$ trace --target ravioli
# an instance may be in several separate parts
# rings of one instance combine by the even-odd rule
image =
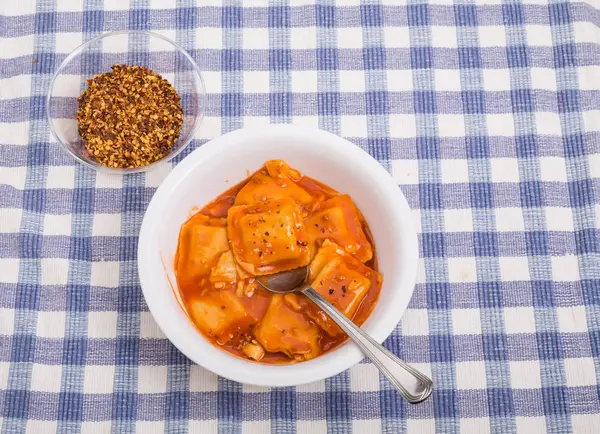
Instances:
[[[176,258],[176,274],[185,280],[179,284],[198,284],[199,280],[210,272],[211,268],[217,261],[221,254],[229,249],[226,227],[226,219],[216,218],[212,218],[201,214],[197,214],[184,223],[180,231],[179,237],[178,252]]]
[[[245,205],[285,198],[290,198],[302,205],[310,205],[313,201],[313,196],[294,182],[301,177],[298,172],[291,168],[284,162],[280,160],[271,160],[266,163],[264,168],[258,171],[242,189],[238,193],[235,201],[235,205]]]
[[[382,277],[379,273],[365,265],[333,242],[326,240],[311,263],[309,271],[309,279],[311,286],[349,318],[353,318],[368,292],[373,288],[380,288],[382,281]],[[326,332],[332,336],[337,336],[343,332],[328,316],[323,314],[317,309],[312,308],[307,311],[310,317]]]
[[[238,273],[235,261],[231,250],[228,250],[221,254],[215,266],[211,270],[209,280],[213,283],[216,288],[221,288],[236,283],[238,279]]]
[[[236,335],[235,331],[246,329],[251,323],[255,322],[254,318],[247,313],[243,303],[234,293],[227,291],[221,291],[217,292],[208,292],[201,296],[194,299],[189,306],[190,315],[198,327],[206,334],[215,338],[219,344],[223,344],[227,342]]]
[[[227,233],[233,250],[233,254],[238,264],[247,272],[252,275],[259,275],[270,274],[307,265],[310,259],[306,232],[302,223],[301,210],[298,204],[289,198],[285,198],[263,203],[248,205],[234,206],[229,210],[227,222]]]
[[[339,195],[323,202],[319,204],[317,209],[314,213],[306,222],[310,250],[314,254],[321,243],[325,240],[330,240],[341,246],[349,253],[353,255],[362,262],[366,262],[373,258],[373,252],[372,247],[364,232],[359,214],[349,195]]]
[[[284,296],[280,294],[274,294],[272,298],[266,313],[254,331],[257,340],[267,351],[275,353],[280,352],[285,354],[289,357],[298,360],[307,360],[315,357],[320,353],[319,340],[319,329],[308,321],[302,313],[296,312],[286,305],[284,301]]]

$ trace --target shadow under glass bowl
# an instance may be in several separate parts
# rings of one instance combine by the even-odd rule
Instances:
[[[46,102],[46,113],[50,129],[57,142],[80,163],[97,170],[112,173],[127,173],[144,172],[161,162],[169,161],[181,152],[191,141],[202,120],[205,91],[204,82],[198,66],[189,54],[175,42],[161,35],[147,31],[117,31],[104,34],[84,43],[67,56],[53,76],[49,89]],[[168,154],[158,161],[143,167],[128,169],[110,168],[99,163],[87,151],[78,132],[76,116],[78,106],[77,99],[87,87],[86,80],[97,74],[109,72],[114,64],[121,64],[145,66],[169,81],[180,95],[184,118],[180,136]]]

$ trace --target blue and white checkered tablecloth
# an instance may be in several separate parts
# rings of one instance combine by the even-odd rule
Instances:
[[[299,433],[599,433],[600,426],[600,12],[592,2],[486,0],[346,1],[243,2],[176,0],[4,0],[0,2],[0,432],[5,433]],[[414,407],[403,402],[370,363],[362,363],[331,379],[295,388],[265,389],[233,383],[192,364],[165,339],[144,304],[136,271],[136,238],[147,202],[172,165],[166,165],[146,175],[108,176],[77,165],[51,138],[44,114],[44,98],[53,72],[71,49],[101,32],[130,28],[158,31],[185,46],[203,70],[207,86],[207,116],[190,150],[221,134],[244,126],[281,122],[318,126],[347,138],[371,153],[391,172],[411,204],[420,232],[421,258],[418,282],[409,310],[385,346],[432,376],[437,387],[430,400]]]

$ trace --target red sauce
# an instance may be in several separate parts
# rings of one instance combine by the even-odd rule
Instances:
[[[263,363],[292,363],[320,355],[342,344],[348,337],[342,333],[333,336],[318,325],[308,313],[320,311],[302,295],[298,295],[300,302],[296,312],[286,300],[281,315],[294,316],[298,322],[298,311],[301,315],[301,329],[285,326],[287,318],[281,317],[282,344],[278,342],[271,329],[262,323],[274,295],[260,287],[251,274],[245,271],[231,247],[231,240],[224,241],[225,227],[238,222],[227,222],[228,211],[235,203],[239,192],[260,172],[263,178],[267,170],[263,168],[239,184],[227,190],[202,208],[182,226],[175,262],[176,277],[182,302],[188,315],[199,331],[214,344],[237,356],[248,359],[243,347],[253,343],[264,349],[264,355],[259,361]],[[355,269],[371,268],[378,277],[376,254],[369,228],[360,211],[352,207],[343,210],[329,219],[327,213],[318,213],[329,209],[326,201],[341,194],[320,182],[293,171],[291,177],[277,180],[279,184],[293,183],[313,198],[307,201],[302,195],[299,203],[304,225],[311,224],[312,231],[311,258],[315,256],[325,239],[332,241],[343,241],[358,233],[370,247],[368,251],[372,256],[363,265],[349,252],[343,252],[339,259],[356,265]],[[380,276],[376,284],[370,285],[352,316],[353,323],[361,325],[369,316],[377,301],[381,285]],[[293,345],[281,351],[269,351],[269,345],[285,345],[285,333],[296,333],[300,336],[316,336],[316,343],[308,353],[297,354],[298,349]],[[234,283],[228,281],[223,284],[218,280],[219,274],[216,269],[225,264],[232,264],[231,257],[236,257],[237,278]],[[343,227],[327,228],[328,222],[336,222],[335,218],[343,218]],[[281,190],[274,187],[273,194],[281,194]],[[340,247],[352,250],[352,243]],[[267,196],[265,204],[273,199]],[[323,294],[327,298],[326,287]]]

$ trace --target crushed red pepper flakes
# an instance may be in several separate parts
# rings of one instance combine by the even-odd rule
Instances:
[[[136,168],[145,166],[159,160],[168,154],[180,135],[183,119],[183,112],[179,95],[170,83],[159,75],[144,66],[113,65],[111,72],[97,75],[87,81],[88,87],[78,99],[79,105],[77,115],[79,133],[89,154],[101,164],[112,168]]]

